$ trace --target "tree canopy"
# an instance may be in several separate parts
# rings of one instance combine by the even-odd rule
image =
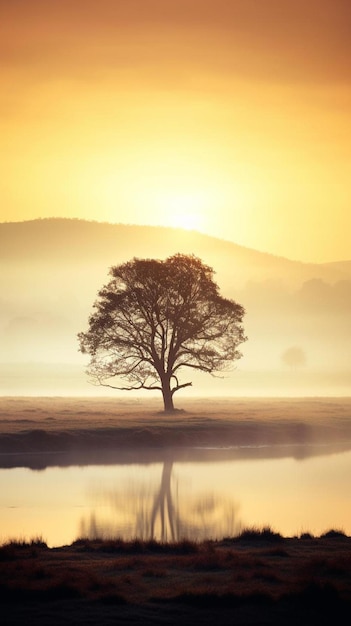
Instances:
[[[110,269],[111,279],[100,291],[91,316],[88,331],[79,333],[80,350],[91,356],[88,372],[94,383],[122,390],[158,390],[162,393],[165,411],[174,411],[173,396],[180,389],[190,386],[191,382],[181,382],[180,375],[181,371],[192,369],[215,374],[229,368],[233,362],[241,357],[238,347],[245,339],[242,323],[244,308],[232,300],[220,296],[218,287],[213,278],[213,269],[206,265],[196,256],[177,254],[164,260],[134,258],[128,262]]]

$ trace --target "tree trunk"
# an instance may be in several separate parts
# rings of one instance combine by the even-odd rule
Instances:
[[[172,412],[175,410],[173,402],[173,395],[171,391],[170,383],[170,379],[166,377],[162,379],[162,392],[165,412]]]

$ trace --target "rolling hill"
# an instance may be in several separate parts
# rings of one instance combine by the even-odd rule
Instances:
[[[0,262],[7,264],[27,264],[39,266],[41,263],[65,266],[70,265],[101,266],[108,267],[134,257],[163,258],[177,252],[192,253],[198,256],[214,268],[220,277],[219,281],[222,288],[234,283],[242,287],[248,280],[262,281],[267,280],[275,280],[289,287],[294,287],[309,279],[316,278],[331,282],[347,278],[351,270],[351,261],[332,264],[307,264],[243,247],[236,244],[193,231],[162,227],[125,225],[95,222],[71,219],[52,218],[48,219],[0,224]]]

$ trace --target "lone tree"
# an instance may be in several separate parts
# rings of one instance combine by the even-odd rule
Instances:
[[[281,356],[283,363],[288,366],[292,369],[295,369],[304,366],[306,363],[306,356],[304,350],[297,346],[292,346],[284,351]]]
[[[235,302],[220,296],[218,287],[213,280],[213,270],[193,255],[176,254],[163,261],[152,259],[135,259],[110,269],[111,280],[102,288],[94,305],[95,312],[89,317],[89,331],[78,334],[81,352],[91,355],[88,373],[95,384],[122,390],[158,390],[162,392],[165,411],[174,411],[173,396],[179,390],[192,385],[191,382],[180,382],[179,375],[181,369],[189,368],[214,374],[227,369],[233,361],[242,357],[237,347],[246,339],[241,324],[245,309]],[[118,378],[127,381],[125,386],[118,386]]]

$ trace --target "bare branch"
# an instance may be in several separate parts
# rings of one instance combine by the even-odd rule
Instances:
[[[130,391],[143,389],[144,390],[155,390],[162,391],[162,387],[158,386],[148,386],[141,384],[136,386],[122,387],[112,385],[105,383],[99,383],[99,385],[104,387],[125,391]]]

